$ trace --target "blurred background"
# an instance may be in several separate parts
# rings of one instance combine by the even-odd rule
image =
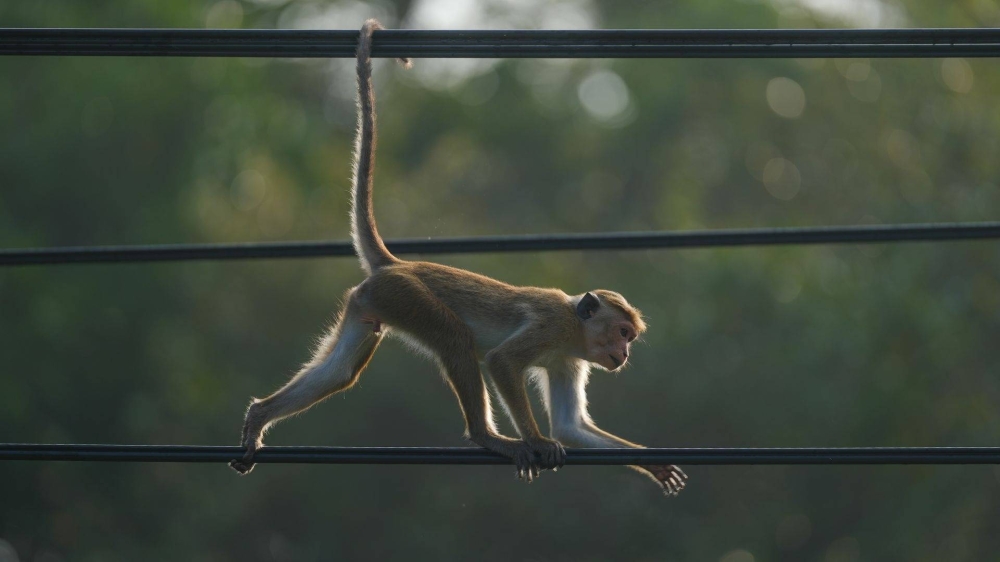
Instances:
[[[1000,72],[994,60],[417,60],[411,72],[377,61],[381,141],[376,178],[376,213],[386,238],[402,237],[989,220],[1000,217]],[[993,467],[688,467],[690,486],[676,499],[663,498],[652,483],[620,467],[570,467],[528,486],[514,480],[511,467],[262,466],[243,479],[224,465],[51,463],[0,463],[0,560],[29,562],[144,560],[238,561],[357,560],[708,560],[729,561],[991,560],[1000,550],[1000,470]],[[1000,256],[993,242],[926,244],[441,256],[433,259],[523,284],[620,291],[647,314],[651,328],[621,376],[595,374],[590,389],[593,416],[607,430],[651,446],[983,446],[1000,444]],[[346,239],[355,80],[350,60],[2,57],[0,66],[0,246],[9,248],[68,245]],[[237,444],[246,402],[278,387],[305,359],[348,288],[363,278],[354,258],[304,260],[0,268],[0,442]],[[0,27],[357,28],[367,16],[406,28],[645,28],[982,27],[1000,23],[997,1],[767,0],[679,2],[570,0],[214,1],[36,0],[0,3]],[[274,429],[270,445],[463,446],[461,412],[434,367],[393,341],[384,344],[357,387]]]

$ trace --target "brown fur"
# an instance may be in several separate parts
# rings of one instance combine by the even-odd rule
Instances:
[[[647,326],[640,311],[632,306],[618,293],[606,290],[595,290],[594,293],[605,303],[614,307],[626,316],[633,325],[639,336],[647,330]]]
[[[253,453],[262,446],[262,436],[276,421],[302,411],[333,394],[349,389],[357,380],[386,332],[395,332],[437,360],[460,405],[465,420],[467,436],[478,445],[512,458],[519,477],[531,481],[541,469],[561,467],[566,456],[561,442],[543,435],[534,417],[526,389],[526,373],[532,369],[551,369],[551,389],[545,393],[553,435],[558,431],[586,446],[639,446],[597,429],[586,414],[585,365],[594,364],[613,371],[627,363],[629,344],[647,328],[639,312],[618,293],[600,290],[587,294],[593,307],[582,314],[577,306],[585,296],[572,297],[557,289],[513,286],[476,273],[432,263],[402,261],[391,254],[379,236],[372,209],[372,191],[376,135],[375,97],[372,90],[370,57],[373,32],[382,26],[370,19],[361,30],[358,51],[359,122],[356,145],[352,217],[352,238],[367,279],[347,293],[339,320],[323,340],[312,358],[285,386],[263,400],[253,400],[246,415],[241,443],[246,447],[246,455],[230,465],[243,474],[253,469]],[[488,393],[480,364],[486,369],[521,438],[514,439],[500,435],[493,424]],[[684,486],[674,467],[650,467],[643,469],[672,494]],[[581,384],[567,385],[571,378],[582,376]]]

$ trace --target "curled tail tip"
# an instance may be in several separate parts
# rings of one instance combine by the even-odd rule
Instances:
[[[384,27],[378,20],[373,18],[368,18],[363,24],[361,30],[364,34],[370,35],[373,31],[377,30],[384,29]]]
[[[379,30],[384,30],[385,28],[379,21],[371,17],[370,19],[366,20],[362,26],[361,31],[362,35],[370,39],[374,31]],[[408,69],[412,68],[412,60],[407,57],[399,57],[397,60],[404,69]]]

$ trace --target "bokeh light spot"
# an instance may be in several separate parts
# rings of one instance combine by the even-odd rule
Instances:
[[[254,170],[244,170],[233,179],[230,194],[232,203],[237,210],[244,211],[248,211],[254,209],[262,203],[266,194],[267,185],[265,179],[262,174]]]
[[[860,547],[857,539],[850,537],[844,537],[833,542],[827,549],[824,558],[824,562],[855,562],[860,560]]]
[[[613,121],[622,115],[628,108],[630,98],[628,88],[619,75],[609,70],[604,69],[593,72],[580,83],[578,90],[578,96],[581,103],[589,115],[595,119],[604,122]]]
[[[849,64],[844,74],[844,75],[848,80],[856,82],[862,82],[868,79],[871,72],[871,67],[869,61],[865,61],[861,62],[853,62]]]
[[[222,0],[212,5],[208,10],[206,14],[205,27],[211,29],[240,28],[243,22],[244,12],[241,4],[234,0]]]
[[[801,176],[797,167],[790,161],[780,157],[770,159],[764,167],[762,180],[766,189],[773,197],[785,201],[791,200],[798,194],[801,184]]]
[[[885,144],[887,153],[891,161],[900,168],[908,170],[913,169],[919,169],[921,156],[918,142],[913,136],[906,131],[898,129],[893,129],[886,136]]]
[[[794,80],[784,77],[776,77],[769,81],[766,88],[766,97],[769,107],[778,115],[785,118],[794,119],[802,115],[806,104],[806,97],[803,88]]]
[[[951,90],[957,93],[967,93],[971,91],[974,83],[974,74],[971,66],[965,59],[959,58],[951,58],[942,60],[941,67],[941,73],[942,79],[947,87]]]
[[[777,147],[765,141],[753,141],[747,147],[744,160],[747,169],[750,174],[759,181],[763,181],[764,168],[771,159],[781,156],[781,154]]]
[[[724,554],[719,560],[719,562],[754,562],[755,558],[749,551],[742,549],[737,549]]]

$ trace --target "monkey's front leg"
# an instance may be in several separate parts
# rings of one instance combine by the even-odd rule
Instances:
[[[488,412],[489,396],[474,357],[470,355],[472,362],[463,369],[457,365],[447,366],[451,361],[443,361],[446,365],[445,371],[458,398],[466,420],[468,438],[475,444],[511,459],[515,465],[517,478],[530,482],[539,475],[542,468],[555,467],[555,461],[545,462],[545,455],[536,455],[540,447],[540,443],[508,438],[498,433]],[[561,445],[553,441],[561,451]],[[476,366],[475,371],[470,370],[472,366]]]
[[[445,373],[453,390],[458,398],[466,421],[466,434],[472,442],[486,449],[512,459],[515,465],[518,477],[529,482],[539,475],[542,468],[535,453],[535,449],[526,441],[508,438],[498,433],[489,414],[489,397],[474,354],[464,354],[446,355],[441,357]]]
[[[540,440],[520,440],[508,438],[498,433],[489,414],[489,397],[474,352],[458,353],[441,357],[449,381],[458,398],[466,420],[467,434],[470,440],[480,446],[511,459],[515,465],[518,478],[530,482],[539,475],[542,468],[561,466],[565,453],[557,442],[546,439],[539,434]],[[553,448],[542,441],[553,443],[564,456],[560,457],[546,454],[545,448]]]
[[[586,447],[605,447],[612,448],[616,447],[641,448],[641,446],[616,436],[601,429],[588,420],[582,420],[571,433],[570,442]],[[666,496],[676,496],[685,488],[688,477],[680,468],[674,465],[631,465],[628,467],[645,475],[656,482]]]
[[[547,376],[548,388],[545,403],[549,413],[553,436],[573,447],[614,448],[618,447],[641,448],[641,446],[602,430],[593,423],[587,411],[586,386],[590,367],[582,361],[573,360],[550,369]],[[629,466],[654,481],[667,496],[676,496],[686,485],[687,476],[679,467],[672,465]]]
[[[547,438],[541,432],[534,418],[528,396],[525,388],[524,361],[518,359],[518,353],[510,351],[510,345],[487,354],[486,364],[495,385],[517,430],[524,442],[533,462],[538,462],[541,468],[557,470],[565,464],[566,456],[565,449],[559,441]],[[526,475],[519,467],[518,477],[530,481],[538,474],[537,470]]]

